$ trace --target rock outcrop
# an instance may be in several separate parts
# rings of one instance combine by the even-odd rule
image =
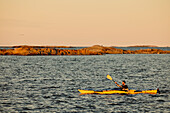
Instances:
[[[81,49],[84,50],[91,52],[97,52],[103,54],[122,54],[123,52],[123,50],[122,49],[118,49],[111,47],[106,47],[98,45],[94,45],[94,46],[87,48]]]
[[[95,55],[112,54],[170,54],[170,51],[165,51],[158,49],[151,49],[137,50],[131,51],[133,50],[127,50],[117,49],[113,47],[106,47],[98,45],[96,45],[91,47],[75,50],[62,49],[50,48],[35,48],[31,46],[22,46],[18,48],[10,49],[4,50],[6,49],[0,49],[0,55],[21,55],[25,56],[30,55]]]

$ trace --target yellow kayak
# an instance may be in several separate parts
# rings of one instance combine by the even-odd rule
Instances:
[[[106,90],[98,91],[88,90],[84,90],[78,89],[78,91],[82,94],[102,94],[100,95],[105,94],[103,95],[108,94],[155,94],[159,93],[159,89],[153,90],[144,90],[140,91],[136,90],[130,90],[132,89],[128,90],[129,91],[114,89],[116,90],[112,89],[114,90]]]

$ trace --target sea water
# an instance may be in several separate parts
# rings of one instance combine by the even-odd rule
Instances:
[[[114,55],[88,56],[0,56],[0,112],[170,112],[170,55],[164,54],[159,55],[151,54],[112,54]],[[143,89],[155,89],[159,88],[162,93],[154,95],[148,94],[126,95],[79,95],[78,89],[90,89],[94,90],[111,89],[117,87],[113,81],[106,79],[107,74],[111,75],[114,80],[121,84],[121,81],[124,80],[130,89],[142,90]]]

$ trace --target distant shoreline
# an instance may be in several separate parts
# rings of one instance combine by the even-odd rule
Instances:
[[[36,46],[32,45],[34,46],[30,45],[16,45],[14,46],[0,46],[0,47],[7,48],[21,48],[25,47],[32,48],[72,48],[85,47],[92,47],[90,46],[46,46],[34,45]],[[163,46],[149,45],[133,45],[131,46],[109,46],[112,47],[170,47],[170,46]]]
[[[129,47],[157,47],[159,46],[149,45],[137,45],[133,46],[126,46]]]
[[[107,47],[99,45],[94,45],[94,46],[84,48],[72,49],[67,49],[72,47],[70,46],[12,46],[15,48],[4,49],[0,49],[0,55],[19,55],[23,56],[38,55],[96,55],[113,54],[170,54],[170,50],[164,50],[152,48],[146,48],[138,50],[127,50],[114,47]],[[66,49],[62,49],[62,48],[66,47]]]

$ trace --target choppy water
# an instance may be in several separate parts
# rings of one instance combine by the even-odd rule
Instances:
[[[0,112],[170,112],[170,55],[135,55],[129,54],[131,55],[113,55],[91,56],[0,56]],[[103,89],[116,88],[116,85],[111,81],[105,78],[107,74],[110,74],[115,81],[121,84],[121,80],[126,80],[128,86],[133,89],[154,89],[159,88],[162,94],[151,95],[147,94],[129,95],[79,95],[78,89],[91,89],[98,90]]]

